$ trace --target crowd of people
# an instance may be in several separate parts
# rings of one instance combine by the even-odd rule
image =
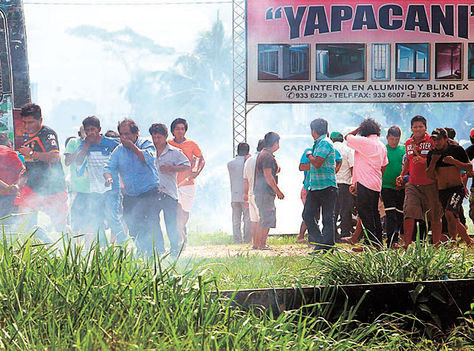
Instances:
[[[56,132],[43,124],[41,107],[31,103],[22,107],[21,114],[25,133],[23,143],[13,150],[11,142],[6,135],[0,135],[0,218],[13,227],[18,224],[15,214],[29,213],[34,217],[40,211],[47,215],[58,232],[89,233],[89,240],[107,244],[106,230],[110,230],[110,239],[119,245],[132,238],[138,250],[146,255],[166,253],[160,218],[162,211],[170,246],[170,254],[177,256],[187,241],[187,225],[195,194],[194,181],[206,165],[199,145],[186,137],[188,122],[182,118],[175,119],[170,125],[171,139],[166,124],[156,123],[149,127],[150,138],[142,138],[138,125],[131,118],[118,122],[117,132],[108,131],[103,135],[99,118],[91,116],[85,118],[77,136],[66,140],[64,164],[70,171],[69,188],[66,181]],[[334,249],[337,242],[356,244],[363,238],[368,245],[380,248],[385,245],[389,248],[408,247],[417,236],[425,237],[429,231],[434,246],[449,240],[454,245],[458,236],[471,247],[472,241],[468,234],[462,203],[469,193],[466,182],[473,176],[474,142],[474,127],[470,133],[471,144],[465,151],[455,140],[455,131],[451,128],[437,128],[428,133],[426,118],[417,115],[411,119],[411,136],[401,145],[402,130],[398,125],[388,128],[385,145],[381,140],[381,126],[373,119],[364,119],[356,129],[344,135],[336,130],[329,134],[328,120],[320,118],[311,121],[310,128],[314,145],[305,149],[300,159],[299,168],[305,174],[300,196],[304,206],[298,242],[306,242],[304,235],[308,231],[307,241],[314,247],[313,254]],[[270,131],[258,143],[256,154],[251,155],[248,143],[240,143],[237,148],[237,156],[227,164],[230,177],[233,235],[234,243],[252,243],[253,249],[268,250],[267,241],[269,230],[276,227],[276,198],[282,200],[286,197],[278,185],[279,166],[274,155],[279,148],[280,135]],[[474,221],[474,198],[471,186],[470,216]],[[354,251],[363,250],[361,246],[354,246]]]
[[[185,136],[189,126],[184,118],[177,118],[171,123],[170,130],[173,138],[168,139],[168,129],[165,124],[157,123],[150,125],[149,132],[152,141],[141,137],[138,125],[132,119],[125,119],[118,123],[117,133],[112,131],[102,134],[100,119],[91,115],[83,120],[78,136],[67,140],[64,164],[71,169],[70,192],[66,186],[65,175],[60,155],[57,134],[50,128],[44,125],[40,106],[30,103],[21,108],[21,115],[25,131],[23,143],[14,151],[10,140],[4,135],[0,137],[0,218],[10,225],[21,225],[14,214],[30,213],[33,217],[40,211],[48,216],[58,232],[88,233],[101,244],[107,244],[105,230],[110,228],[112,241],[120,245],[132,237],[138,250],[146,255],[152,255],[155,247],[159,255],[166,253],[160,222],[160,213],[163,212],[171,255],[177,256],[187,240],[186,226],[193,203],[195,191],[194,181],[204,168],[205,162],[199,145]]]
[[[311,134],[314,140],[313,146],[305,150],[300,161],[299,170],[304,172],[304,181],[300,196],[304,206],[298,242],[306,242],[304,235],[308,231],[308,242],[314,247],[313,254],[335,249],[335,243],[349,243],[355,245],[363,238],[366,244],[378,248],[406,248],[418,237],[424,238],[430,230],[433,245],[449,241],[453,246],[459,236],[469,247],[474,244],[468,234],[462,203],[469,193],[467,187],[468,179],[473,177],[474,141],[474,127],[470,133],[471,144],[465,151],[455,140],[455,131],[451,128],[437,128],[428,133],[426,118],[418,115],[411,119],[411,135],[404,144],[400,144],[402,133],[400,126],[393,126],[388,129],[385,144],[380,140],[382,131],[380,124],[370,118],[366,119],[355,129],[345,135],[336,131],[329,134],[328,121],[319,117],[310,123]],[[238,144],[237,157],[228,163],[231,184],[233,233],[235,243],[252,242],[254,249],[270,249],[266,243],[270,228],[276,228],[275,199],[284,199],[284,195],[278,186],[279,166],[273,154],[279,149],[279,135],[271,131],[259,142],[256,155],[250,155],[248,143]],[[474,186],[471,186],[470,207],[469,217],[474,221]],[[353,251],[361,251],[364,247],[354,246]],[[244,236],[240,229],[244,221]]]

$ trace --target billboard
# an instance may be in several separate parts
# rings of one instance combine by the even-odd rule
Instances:
[[[247,49],[247,103],[265,102],[409,102],[474,101],[474,4],[470,1],[380,1],[374,0],[365,2],[345,0],[322,1],[316,0],[247,0],[246,9]]]

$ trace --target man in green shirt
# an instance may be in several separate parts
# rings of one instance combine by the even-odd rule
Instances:
[[[90,194],[89,185],[89,179],[87,175],[78,176],[77,171],[77,166],[74,161],[77,155],[78,149],[82,141],[86,137],[82,126],[78,133],[79,137],[72,138],[67,142],[65,152],[65,166],[69,166],[70,176],[70,185],[69,189],[71,196],[72,202],[70,214],[71,225],[74,232],[85,233],[89,230],[87,221],[84,221],[84,214],[88,212],[88,198]]]
[[[401,174],[405,149],[404,145],[399,145],[401,134],[401,129],[397,126],[391,126],[387,133],[387,155],[389,163],[386,167],[382,177],[382,189],[381,194],[386,215],[385,219],[385,223],[387,238],[387,248],[398,246],[399,233],[403,230],[403,213],[404,191],[401,187],[396,184],[396,178]]]

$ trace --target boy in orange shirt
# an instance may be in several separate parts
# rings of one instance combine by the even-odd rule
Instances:
[[[189,219],[189,214],[194,201],[195,191],[194,179],[199,175],[204,167],[205,163],[202,153],[197,143],[185,137],[185,135],[188,129],[188,124],[186,120],[182,118],[176,118],[171,124],[170,128],[174,138],[169,140],[169,144],[182,150],[191,163],[191,169],[187,171],[178,173],[177,181],[178,185],[178,228],[181,238],[181,242],[186,242],[187,238],[186,225]]]

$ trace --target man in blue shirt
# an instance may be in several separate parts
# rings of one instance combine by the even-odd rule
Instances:
[[[149,255],[153,254],[153,247],[157,246],[158,254],[164,253],[163,240],[155,236],[159,225],[158,208],[158,203],[161,197],[161,193],[158,188],[159,178],[155,165],[156,151],[152,142],[139,137],[139,129],[136,123],[130,119],[126,119],[118,123],[118,131],[120,135],[121,144],[114,150],[108,163],[104,169],[104,177],[106,181],[106,186],[110,186],[115,182],[112,175],[119,172],[124,187],[123,192],[123,215],[131,237],[135,238],[138,249]]]
[[[104,218],[111,229],[112,236],[121,244],[127,239],[123,225],[120,218],[120,189],[117,171],[111,175],[113,179],[112,188],[105,186],[103,176],[105,164],[109,161],[112,153],[119,144],[117,140],[100,135],[101,130],[100,121],[96,116],[89,116],[83,120],[82,124],[85,131],[86,137],[81,143],[79,147],[78,152],[73,154],[78,168],[78,176],[87,175],[89,183],[89,193],[87,199],[86,214],[79,214],[79,216],[87,215],[87,221],[83,216],[83,221],[86,221],[92,229],[95,235],[99,231],[99,242],[102,244],[106,243],[104,229]]]
[[[308,229],[308,236],[309,242],[315,244],[314,252],[326,251],[334,246],[335,234],[334,212],[337,195],[336,172],[336,153],[332,141],[327,137],[328,129],[328,124],[326,120],[320,118],[312,121],[310,125],[313,138],[315,140],[312,152],[308,152],[307,155],[311,165],[308,175],[308,192],[303,212],[303,217]],[[321,231],[318,224],[319,214],[320,209],[322,212],[322,218],[323,230]]]

